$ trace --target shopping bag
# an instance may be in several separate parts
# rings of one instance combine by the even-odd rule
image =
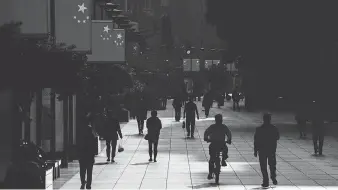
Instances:
[[[147,133],[144,138],[145,140],[149,140],[149,135]]]
[[[123,152],[124,150],[122,143],[122,139],[121,138],[118,146],[118,152]]]
[[[185,128],[185,121],[183,121],[182,126],[182,128]]]

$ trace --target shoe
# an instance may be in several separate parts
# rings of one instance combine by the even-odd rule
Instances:
[[[225,160],[222,160],[222,166],[225,166],[223,167],[227,166],[227,164]]]
[[[190,133],[187,133],[187,137],[190,137]]]
[[[155,160],[154,158],[154,162],[157,162],[156,158]]]
[[[207,179],[209,180],[213,179],[212,174],[208,174]]]
[[[91,189],[91,186],[86,186],[86,189]]]
[[[268,188],[269,186],[269,184],[264,184],[264,183],[260,185],[264,188]]]
[[[115,162],[114,159],[111,159],[111,162],[114,163]]]
[[[80,188],[80,189],[84,189],[85,188],[85,184],[82,184]]]
[[[191,138],[193,139],[194,137],[192,134]]]
[[[276,179],[272,179],[274,185],[277,185],[278,183]]]
[[[148,161],[153,161],[151,157]]]
[[[109,159],[108,157],[107,162],[110,162],[110,158]]]

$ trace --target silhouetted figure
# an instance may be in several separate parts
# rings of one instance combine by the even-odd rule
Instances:
[[[306,138],[306,122],[307,122],[304,111],[300,110],[296,115],[296,119],[300,135],[300,138]]]
[[[157,162],[156,157],[157,159],[157,152],[159,137],[161,128],[162,130],[162,125],[161,121],[157,116],[157,111],[152,111],[151,113],[151,117],[147,119],[146,124],[146,126],[148,130],[148,137],[149,153],[149,157],[150,157],[149,161],[152,161],[152,153],[154,152],[154,162]],[[153,151],[152,147],[154,147],[154,151]]]
[[[144,122],[147,118],[147,104],[144,98],[145,97],[141,97],[141,98],[138,103],[136,113],[136,117],[138,125],[139,133],[139,135],[142,135],[143,133],[144,126]]]
[[[224,106],[224,102],[225,96],[224,98],[224,93],[219,93],[217,97],[218,108],[221,108],[219,107]]]
[[[195,124],[195,118],[197,115],[197,119],[199,119],[199,115],[198,110],[196,105],[193,101],[193,97],[189,97],[189,102],[185,105],[183,117],[185,118],[186,116],[186,123],[187,137],[190,137],[191,134],[191,138],[194,138]],[[195,114],[196,112],[196,115]]]
[[[257,152],[259,155],[259,159],[261,171],[263,176],[263,180],[262,187],[268,187],[269,185],[269,181],[267,169],[267,160],[270,168],[271,180],[272,180],[274,185],[277,185],[276,174],[276,156],[277,142],[279,139],[279,132],[277,128],[273,125],[271,123],[271,115],[269,114],[264,114],[263,119],[264,123],[261,127],[257,127],[256,130],[254,137],[254,156],[257,157]]]
[[[81,181],[81,185],[80,189],[84,189],[85,185],[87,189],[91,189],[93,165],[95,161],[95,155],[97,151],[97,142],[96,135],[97,137],[95,130],[92,125],[93,119],[92,113],[88,113],[86,116],[86,126],[84,126],[82,135],[81,139],[82,143],[80,144],[79,151],[80,176]],[[87,182],[85,179],[87,173]]]
[[[205,111],[205,117],[208,118],[210,109],[212,105],[213,101],[213,98],[211,92],[207,92],[204,96],[203,98],[202,105],[204,107]]]
[[[232,94],[233,104],[233,110],[236,110],[236,108],[239,112],[240,110],[239,102],[240,100],[240,95],[238,89],[238,87],[236,87],[233,92]]]
[[[116,152],[116,148],[118,139],[118,135],[121,139],[123,138],[120,126],[119,121],[116,115],[117,115],[115,111],[109,110],[107,114],[107,117],[105,123],[105,133],[106,145],[106,149],[107,161],[115,162],[114,160]]]
[[[174,108],[175,112],[175,119],[176,121],[180,121],[181,115],[182,102],[180,98],[179,97],[175,97],[172,104]]]
[[[324,123],[324,119],[319,115],[321,114],[318,114],[314,116],[312,120],[312,137],[314,146],[314,150],[315,154],[317,154],[322,155],[323,147],[325,132]]]
[[[211,143],[209,146],[209,153],[210,157],[209,162],[209,170],[208,179],[212,179],[212,171],[214,167],[214,158],[216,157],[217,153],[222,151],[222,166],[226,166],[227,165],[225,161],[228,157],[228,148],[226,144],[227,143],[231,144],[232,136],[231,132],[227,126],[222,123],[223,122],[223,118],[221,114],[217,114],[215,117],[215,124],[213,124],[208,128],[206,130],[204,134],[204,140]],[[225,141],[226,139],[227,136],[227,141]]]

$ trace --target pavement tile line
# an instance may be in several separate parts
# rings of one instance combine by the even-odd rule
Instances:
[[[168,168],[167,172],[166,185],[166,190],[168,187],[168,180],[170,163],[171,153],[171,149],[172,135],[172,131],[173,125],[171,124],[170,134],[170,138],[169,142],[170,144],[169,153]]]

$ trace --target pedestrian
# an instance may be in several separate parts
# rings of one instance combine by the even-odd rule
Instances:
[[[147,118],[146,124],[147,130],[148,130],[146,139],[148,140],[149,150],[149,161],[152,161],[152,153],[154,153],[154,162],[157,162],[157,156],[158,150],[157,152],[158,147],[158,143],[159,139],[160,131],[162,129],[162,125],[161,121],[157,116],[157,111],[153,111],[151,112],[151,116],[148,120]]]
[[[306,122],[307,122],[304,111],[306,110],[299,110],[296,114],[296,119],[300,135],[299,139],[306,138]]]
[[[175,119],[177,122],[180,121],[181,115],[182,102],[180,98],[179,98],[177,95],[174,99],[172,104],[174,108],[175,112]]]
[[[117,117],[116,111],[110,110],[108,110],[107,115],[107,117],[105,123],[105,132],[106,148],[107,162],[115,162],[114,158],[115,158],[117,142],[118,140],[118,136],[119,136],[121,140],[123,138],[120,126],[119,121]]]
[[[240,100],[240,95],[238,91],[238,87],[236,86],[232,94],[233,104],[233,110],[236,110],[236,108],[239,112],[240,110],[239,102]]]
[[[263,124],[261,127],[257,127],[256,130],[254,137],[254,156],[257,157],[257,152],[259,155],[259,159],[261,171],[263,176],[263,180],[262,187],[268,187],[269,185],[269,181],[267,169],[267,161],[270,168],[270,175],[272,181],[274,185],[277,185],[276,174],[276,156],[277,142],[279,139],[279,132],[277,128],[273,125],[271,123],[271,115],[269,114],[264,114],[263,119]]]
[[[211,92],[207,92],[204,96],[203,98],[202,105],[204,107],[205,111],[205,117],[208,118],[210,109],[212,105],[213,98],[212,97]]]
[[[225,96],[224,98],[224,93],[220,92],[218,95],[217,101],[218,103],[218,108],[221,108],[219,107],[224,106],[224,102]]]
[[[197,119],[199,119],[199,115],[198,110],[196,105],[193,101],[193,97],[189,97],[189,102],[185,105],[183,117],[185,118],[186,116],[186,123],[187,137],[189,138],[191,134],[191,138],[194,138],[195,122],[195,118],[197,115]],[[196,112],[196,115],[195,114]]]
[[[319,152],[320,157],[322,155],[323,147],[325,132],[324,124],[324,120],[320,113],[319,113],[315,115],[314,114],[312,121],[312,136],[314,148],[315,155],[317,155]]]
[[[144,123],[144,122],[147,118],[147,105],[144,97],[141,97],[138,103],[136,113],[136,117],[139,131],[139,135],[143,135]]]
[[[83,129],[81,137],[81,142],[79,148],[79,155],[80,173],[81,185],[80,189],[84,189],[85,185],[87,189],[91,189],[93,165],[95,161],[95,155],[97,151],[96,137],[97,137],[96,131],[92,125],[93,121],[93,117],[91,113],[87,113],[86,118],[86,125]],[[85,179],[87,173],[87,182]]]

